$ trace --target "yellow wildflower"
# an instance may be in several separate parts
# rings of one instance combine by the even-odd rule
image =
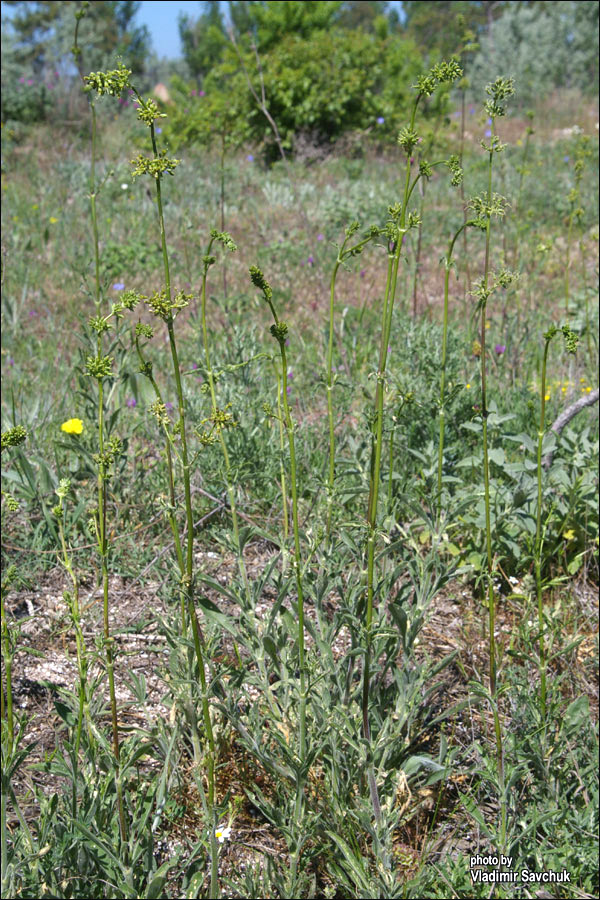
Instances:
[[[549,401],[550,399],[550,394],[546,394],[544,399],[546,400],[544,401]]]
[[[574,539],[575,535],[575,534],[574,530],[570,529],[563,533],[563,538],[568,541],[572,541]]]
[[[64,422],[61,426],[61,430],[69,434],[81,434],[83,430],[83,423],[81,419],[76,418],[72,418]]]
[[[58,220],[56,217],[52,216],[48,218],[50,219],[49,220],[50,224],[55,224],[59,221]]]

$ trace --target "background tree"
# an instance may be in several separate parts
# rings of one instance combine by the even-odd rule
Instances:
[[[180,15],[178,25],[183,51],[183,55],[191,73],[196,79],[202,80],[221,60],[228,41],[225,31],[219,0],[208,0],[202,4],[202,14],[195,20],[187,15]]]
[[[525,105],[559,87],[572,88],[589,94],[598,93],[598,2],[560,2],[525,4],[519,3],[509,4],[493,27],[493,34],[484,34],[480,41],[480,50],[470,66],[471,88],[476,93],[480,93],[499,68],[513,76],[517,85],[517,100]]]
[[[405,34],[413,39],[422,52],[436,57],[447,58],[455,53],[461,42],[462,31],[465,27],[479,35],[485,30],[489,30],[493,22],[499,17],[506,6],[524,4],[509,4],[500,0],[488,0],[488,2],[472,2],[472,0],[459,0],[459,2],[438,2],[431,0],[405,0],[402,7],[405,17],[403,26]],[[462,28],[457,21],[459,15],[463,16],[464,24]]]
[[[15,8],[15,13],[9,20],[3,21],[3,32],[7,26],[13,36],[16,59],[22,67],[38,77],[50,69],[62,68],[70,60],[71,48],[73,41],[75,3],[40,0],[33,2],[22,0],[5,0],[7,6]],[[80,27],[80,42],[86,47],[87,63],[90,68],[99,68],[119,55],[127,59],[128,66],[138,75],[143,71],[150,44],[150,37],[147,27],[135,24],[135,18],[141,4],[132,0],[91,0],[87,14]]]

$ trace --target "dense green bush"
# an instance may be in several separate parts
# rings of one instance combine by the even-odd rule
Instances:
[[[248,77],[259,99],[263,82],[266,107],[277,125],[285,151],[292,151],[299,136],[320,145],[332,143],[346,132],[360,131],[394,137],[406,114],[410,86],[424,69],[421,55],[413,43],[396,36],[380,37],[362,31],[333,30],[313,32],[309,39],[291,33],[259,61],[251,52],[243,53],[245,75],[231,49],[222,64],[210,72],[203,82],[203,90],[185,86],[181,79],[175,79],[173,86],[176,105],[169,118],[169,135],[174,146],[192,142],[209,143],[220,134],[226,135],[227,141],[240,144],[247,140],[264,147],[266,159],[272,160],[280,156],[272,128],[249,87]],[[445,102],[443,94],[436,101],[436,109]]]

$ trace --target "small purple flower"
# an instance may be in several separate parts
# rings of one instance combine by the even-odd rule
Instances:
[[[195,362],[193,362],[192,365],[192,369],[198,369],[198,364]]]
[[[121,282],[117,282],[119,283],[114,283],[112,287],[114,291],[121,291],[125,289],[125,284]]]
[[[385,118],[381,116],[380,116],[376,118],[377,124],[381,125],[384,124],[385,120]]]
[[[320,232],[317,236],[317,241],[323,241],[324,239],[324,235],[321,233]]]
[[[285,341],[285,345],[286,347],[290,345],[290,340],[289,338]]]
[[[485,136],[489,138],[490,137],[492,136],[492,133],[490,129],[487,129],[485,132]]]
[[[172,402],[167,401],[165,404],[165,408],[169,411],[173,411],[174,407]]]
[[[36,310],[35,309],[31,309],[28,314],[30,318],[37,317],[38,314]]]
[[[23,84],[25,83],[25,79],[24,77],[20,77],[19,79],[19,83]]]
[[[135,399],[136,398],[131,397],[126,400],[126,403],[127,407],[132,408],[136,407],[137,403]]]
[[[190,92],[190,96],[197,96],[197,91],[194,89],[193,88]]]
[[[505,353],[506,349],[506,345],[499,344],[495,344],[495,351],[498,356],[499,356]]]
[[[488,117],[487,122],[488,125],[491,125],[492,123],[492,118],[490,117]]]
[[[14,359],[11,356],[8,361],[8,365],[11,367],[14,367],[15,363]]]
[[[569,155],[565,155],[564,158],[564,162],[567,163],[571,160],[570,159]]]
[[[287,388],[287,394],[290,395],[291,393],[291,386],[288,385]]]
[[[247,160],[247,161],[251,162],[254,161],[254,157],[252,154],[248,154],[246,158]]]
[[[162,128],[157,126],[156,128],[155,126],[155,134],[161,134],[162,132]]]
[[[198,93],[199,98],[200,97],[204,97],[205,96],[205,92],[204,90],[200,90]]]
[[[360,277],[363,278],[366,276],[367,270],[363,269],[361,269],[360,272]]]
[[[289,380],[293,379],[293,370],[291,369],[289,369],[287,373],[287,377]]]
[[[470,115],[474,115],[475,113],[475,108],[471,106],[469,109],[469,113]]]
[[[312,255],[310,255],[307,260],[307,263],[310,265],[314,265],[314,259]]]

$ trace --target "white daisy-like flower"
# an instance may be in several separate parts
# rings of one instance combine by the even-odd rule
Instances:
[[[129,184],[127,183],[122,183],[121,185],[121,189],[123,190],[127,190],[129,188]]]
[[[228,827],[218,827],[215,831],[215,836],[219,843],[223,843],[230,838],[232,829],[229,825]]]

